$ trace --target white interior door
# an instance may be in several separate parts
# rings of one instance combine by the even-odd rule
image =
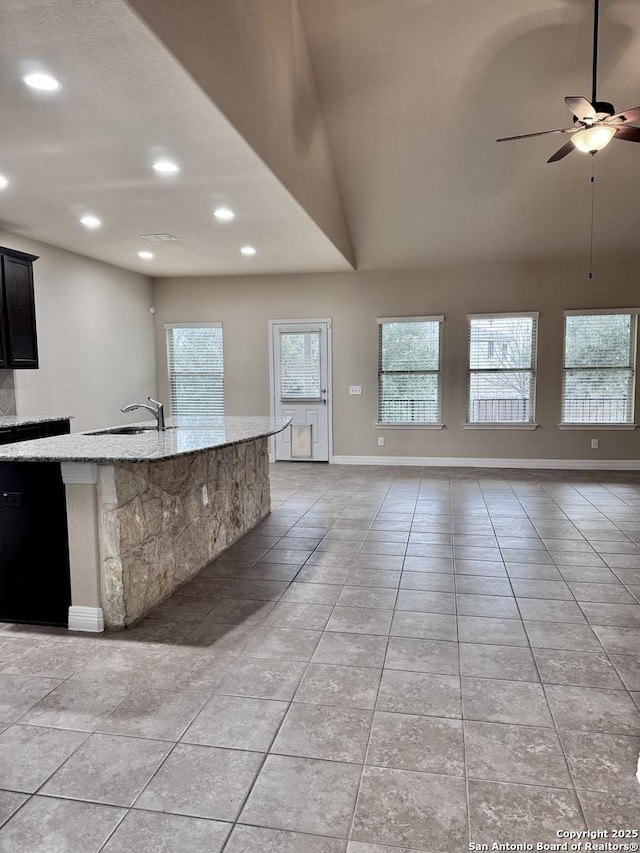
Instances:
[[[329,461],[329,432],[331,404],[329,382],[329,358],[330,324],[328,320],[296,322],[272,322],[271,327],[272,351],[272,394],[274,416],[292,417],[292,425],[275,436],[275,458],[279,461]]]

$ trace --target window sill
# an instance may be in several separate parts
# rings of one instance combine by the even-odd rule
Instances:
[[[376,423],[375,425],[376,429],[407,430],[441,430],[445,428],[445,425],[441,423],[435,424],[398,424]]]
[[[477,423],[463,423],[463,429],[479,430],[526,430],[531,431],[537,429],[539,425],[536,423],[496,423],[481,422]]]
[[[558,424],[558,428],[562,430],[580,430],[603,431],[617,431],[621,430],[632,431],[637,428],[637,424],[593,423],[564,423]]]

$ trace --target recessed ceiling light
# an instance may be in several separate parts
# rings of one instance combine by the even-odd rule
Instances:
[[[214,210],[214,214],[215,218],[221,221],[229,221],[235,218],[235,213],[231,209],[224,207],[219,207]]]
[[[2,175],[0,175],[0,190],[4,189],[8,186],[9,182],[7,178]]]
[[[86,215],[80,218],[80,223],[85,227],[89,229],[95,229],[101,226],[102,222],[100,219],[93,215]]]
[[[143,250],[138,252],[138,257],[142,259],[147,260],[151,259],[155,256],[152,252]]]
[[[180,167],[174,162],[167,160],[159,160],[153,163],[153,169],[157,172],[165,174],[169,174],[176,173],[180,171]]]
[[[61,82],[49,74],[43,73],[31,73],[23,76],[22,79],[25,84],[30,87],[42,91],[57,91],[61,86]]]
[[[252,256],[256,254],[256,250],[254,247],[250,246],[245,246],[240,249],[241,253],[245,256]]]

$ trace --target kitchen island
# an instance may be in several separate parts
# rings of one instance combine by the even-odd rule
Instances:
[[[163,432],[150,427],[149,423],[127,426],[128,431],[140,427],[140,433],[123,434],[118,428],[35,440],[0,447],[0,461],[59,463],[65,485],[71,580],[70,629],[99,631],[106,627],[122,628],[138,620],[269,514],[268,438],[287,427],[289,418],[231,417],[211,420],[169,419]]]

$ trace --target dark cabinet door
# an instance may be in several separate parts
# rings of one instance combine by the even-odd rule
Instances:
[[[0,255],[0,368],[9,368],[6,334],[6,314],[4,293],[3,280],[3,272],[2,265],[3,259]]]
[[[0,462],[0,622],[18,622],[66,625],[71,601],[65,493],[59,463],[40,463]],[[70,429],[69,419],[0,428],[0,445],[4,440],[21,441],[68,433]]]
[[[15,436],[14,441],[18,442],[49,437],[53,437],[70,433],[70,421],[66,419],[54,421],[47,421],[39,423],[17,426],[15,429]]]
[[[4,427],[0,429],[0,445],[4,445],[12,443],[16,441],[15,435],[15,431],[10,427]]]
[[[0,463],[0,621],[66,625],[71,597],[65,498],[59,463],[10,463]]]
[[[5,254],[2,259],[3,265],[5,326],[6,336],[5,344],[7,365],[13,368],[38,368],[38,363],[32,261],[26,258]]]

